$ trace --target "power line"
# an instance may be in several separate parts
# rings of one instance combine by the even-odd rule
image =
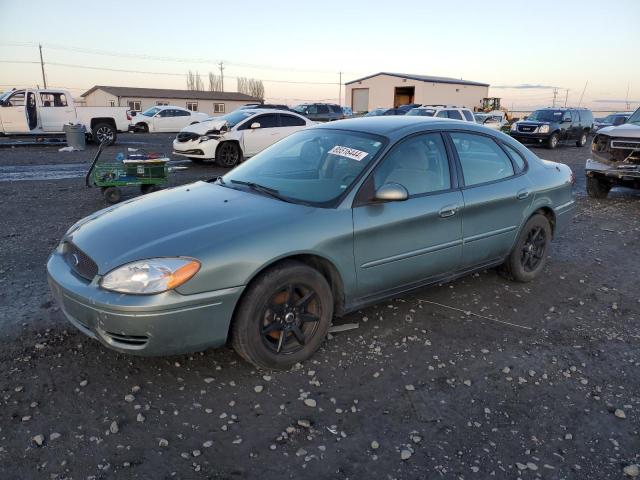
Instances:
[[[183,77],[187,74],[169,72],[145,71],[139,70],[117,69],[113,68],[82,65],[53,62],[48,62],[47,65],[61,67],[106,71],[122,73],[129,73],[153,75],[159,75],[170,76]],[[326,85],[337,85],[337,82],[322,82],[300,81],[286,80],[266,79],[262,79],[263,82],[273,83],[292,84]],[[5,60],[0,60],[0,63],[27,64],[39,64],[40,62],[35,61]],[[236,79],[239,77],[233,76],[227,76],[227,78],[232,78]]]

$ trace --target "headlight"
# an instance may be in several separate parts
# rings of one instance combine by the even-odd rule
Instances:
[[[510,131],[516,131],[517,129],[517,124],[515,123],[514,122],[511,126]]]
[[[102,288],[116,292],[134,294],[155,294],[174,289],[183,284],[195,275],[200,270],[200,262],[190,258],[156,258],[137,261],[124,265],[113,270],[104,276],[100,283]]]
[[[538,130],[539,133],[548,133],[549,131],[549,125],[541,125]]]

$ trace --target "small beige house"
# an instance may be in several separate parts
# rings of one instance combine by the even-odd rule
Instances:
[[[219,116],[232,111],[245,104],[259,102],[260,100],[252,96],[236,92],[220,92],[149,88],[102,86],[96,85],[81,95],[86,106],[128,106],[130,110],[137,112],[143,111],[151,107],[161,105],[169,105],[181,107],[209,114],[213,116]]]
[[[345,83],[346,90],[345,99],[354,112],[366,112],[378,108],[390,108],[412,103],[453,105],[470,108],[481,106],[483,98],[488,97],[489,84],[453,78],[382,72]]]

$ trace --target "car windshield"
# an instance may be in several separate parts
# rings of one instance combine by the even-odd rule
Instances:
[[[1,94],[0,95],[0,101],[2,101],[6,99],[13,91],[8,91]]]
[[[148,117],[152,117],[160,111],[161,109],[157,107],[152,107],[141,113],[141,115],[147,116]]]
[[[413,116],[426,116],[431,117],[435,115],[436,111],[432,109],[416,108],[413,109],[408,111],[406,115]]]
[[[256,114],[256,110],[236,110],[232,112],[223,116],[212,117],[207,118],[207,121],[214,121],[225,120],[228,128],[232,128],[239,123],[247,118],[252,116]]]
[[[627,121],[626,123],[637,124],[635,125],[640,125],[640,108],[638,108],[631,116]]]
[[[481,123],[483,123],[488,117],[488,115],[486,114],[475,114],[474,117],[476,122]]]
[[[291,135],[271,146],[223,176],[221,183],[230,188],[260,187],[249,190],[260,192],[269,190],[288,201],[322,207],[332,205],[351,185],[374,159],[385,144],[385,138],[365,133],[328,129],[311,128]]]
[[[388,109],[379,108],[377,109],[375,109],[367,113],[365,116],[380,116],[384,115],[387,110]]]
[[[558,110],[548,110],[535,110],[532,114],[528,116],[527,120],[533,121],[546,122],[559,122],[562,120],[564,111]]]

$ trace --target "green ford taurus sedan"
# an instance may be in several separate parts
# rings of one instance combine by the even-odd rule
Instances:
[[[569,221],[574,205],[570,168],[541,159],[507,135],[468,122],[399,116],[345,120],[317,126],[292,134],[221,177],[154,193],[97,212],[71,226],[47,262],[49,284],[66,317],[81,331],[115,350],[144,355],[168,355],[200,350],[230,343],[243,358],[260,367],[286,368],[311,356],[323,342],[333,318],[424,285],[446,281],[479,269],[500,266],[515,281],[531,281],[543,271],[552,237]]]

